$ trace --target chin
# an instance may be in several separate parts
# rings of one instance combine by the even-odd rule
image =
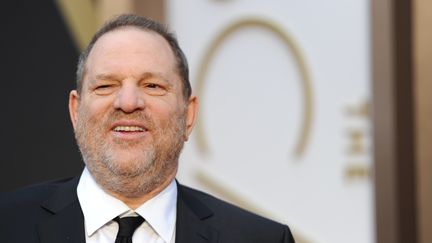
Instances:
[[[132,177],[136,177],[144,174],[151,169],[153,164],[153,160],[149,160],[146,158],[129,157],[129,158],[122,157],[118,157],[113,160],[104,162],[104,164],[113,175],[114,176]]]

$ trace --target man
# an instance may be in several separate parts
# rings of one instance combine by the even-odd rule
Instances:
[[[237,243],[251,243],[294,242],[288,227],[245,211],[206,194],[180,185],[175,180],[180,152],[194,125],[199,101],[191,93],[186,59],[175,38],[156,22],[133,15],[122,15],[109,22],[98,31],[87,48],[82,53],[78,64],[77,77],[77,90],[71,91],[69,98],[69,110],[77,141],[86,166],[81,176],[68,180],[53,182],[31,187],[3,196],[0,201],[0,242],[33,243],[85,242],[89,243],[130,242],[202,243],[206,242]]]

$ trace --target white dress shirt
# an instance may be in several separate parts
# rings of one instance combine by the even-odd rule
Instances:
[[[85,168],[81,176],[77,189],[78,198],[84,215],[85,233],[87,243],[114,243],[118,230],[118,225],[113,219],[118,216],[120,217],[138,214],[144,218],[145,222],[137,228],[133,236],[133,243],[175,243],[175,237],[176,210],[177,200],[177,186],[174,179],[169,186],[157,195],[143,204],[135,210],[131,210],[126,204],[102,190],[86,168]]]

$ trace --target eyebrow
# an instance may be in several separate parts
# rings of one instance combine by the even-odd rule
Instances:
[[[112,74],[97,74],[95,77],[94,81],[99,80],[119,80],[121,79],[117,76]]]
[[[166,82],[170,84],[172,84],[172,82],[168,79],[164,77],[161,73],[148,72],[144,72],[138,76],[139,80],[144,80],[153,77],[159,78]],[[108,74],[102,73],[96,75],[94,80],[92,81],[101,80],[113,80],[118,81],[122,80],[122,77],[119,76],[114,74]]]

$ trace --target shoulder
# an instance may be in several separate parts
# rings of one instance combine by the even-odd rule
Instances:
[[[74,178],[69,178],[47,182],[29,186],[13,191],[0,193],[0,212],[3,213],[20,210],[24,210],[25,208],[29,208],[37,206],[41,206],[39,205],[48,198],[62,185],[67,182],[71,181]]]
[[[29,243],[34,242],[38,242],[37,224],[51,215],[51,212],[45,210],[42,206],[43,203],[54,195],[63,184],[74,183],[72,179],[63,179],[26,187],[12,192],[0,193],[0,215],[8,220],[0,221],[0,242],[24,242]]]
[[[239,218],[245,218],[249,219],[262,220],[266,222],[270,220],[265,218],[234,205],[218,198],[205,192],[201,191],[185,186],[180,186],[181,190],[184,192],[194,196],[196,198],[206,206],[213,211],[214,214],[221,213],[219,216],[224,216],[224,215],[232,217],[232,215],[236,215]]]
[[[180,185],[179,189],[184,194],[195,197],[199,201],[212,212],[212,216],[207,219],[210,224],[221,232],[228,230],[232,232],[237,232],[237,235],[243,238],[247,238],[249,242],[294,242],[294,241],[288,226],[256,214],[224,201],[204,192]],[[243,242],[242,240],[238,239],[238,242]],[[224,233],[220,236],[223,237]]]

